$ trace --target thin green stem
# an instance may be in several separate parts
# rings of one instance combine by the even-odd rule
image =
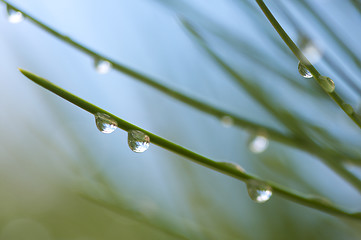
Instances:
[[[324,151],[319,148],[315,147],[316,144],[306,135],[304,133],[303,127],[298,126],[298,122],[293,120],[289,114],[283,113],[275,109],[272,104],[270,104],[268,100],[263,97],[264,93],[260,94],[260,90],[252,85],[250,80],[243,76],[230,66],[223,60],[208,46],[206,41],[201,35],[186,19],[182,19],[182,22],[186,29],[195,37],[198,42],[221,68],[231,77],[231,79],[243,89],[245,89],[251,96],[255,100],[269,112],[273,116],[288,128],[294,135],[298,142],[299,143],[295,145],[291,145],[318,157],[328,155],[329,158],[336,158],[341,159],[346,158],[356,164],[361,164],[361,158],[344,153],[342,155],[334,152],[328,154]],[[360,186],[361,186],[361,181],[357,183]],[[359,187],[360,191],[361,193],[361,187]]]
[[[21,72],[28,78],[37,84],[79,107],[92,114],[101,113],[107,114],[117,122],[119,128],[127,131],[134,130],[138,130],[143,132],[149,136],[153,144],[187,158],[196,163],[239,180],[246,182],[251,179],[262,181],[263,180],[244,172],[238,170],[228,165],[221,162],[217,162],[187,149],[183,147],[158,136],[141,128],[123,120],[112,114],[82,99],[59,87],[45,79],[35,75],[25,70],[20,69]],[[283,187],[271,182],[265,182],[270,185],[275,193],[285,198],[295,202],[330,214],[337,215],[361,221],[361,213],[350,213],[341,209],[338,207],[314,197],[308,197],[298,193],[293,192]]]
[[[355,91],[361,96],[361,91],[360,87],[356,84],[354,80],[352,80],[350,76],[337,64],[335,60],[328,55],[327,54],[323,54],[323,60],[324,58],[326,64],[340,77],[344,80],[347,85],[348,83],[350,90]],[[306,32],[302,29],[301,24],[298,23],[294,17],[294,15],[290,14],[285,7],[283,2],[279,0],[278,5],[278,6],[282,13],[286,18],[288,22],[296,31],[299,36],[301,36],[305,37],[309,40],[309,37]]]
[[[200,44],[214,60],[231,78],[233,80],[243,88],[258,102],[273,116],[274,116],[296,136],[301,144],[297,146],[298,148],[308,152],[317,157],[328,166],[352,185],[361,193],[361,180],[356,177],[341,164],[343,157],[347,157],[340,154],[333,151],[329,152],[316,145],[313,140],[303,133],[304,132],[297,121],[294,121],[278,110],[273,107],[267,100],[263,98],[263,94],[259,94],[260,90],[255,91],[255,87],[247,81],[247,79],[238,73],[217,55],[207,44],[201,35],[184,19],[183,23],[187,30],[193,34]],[[360,163],[360,159],[349,156],[346,158],[355,162]]]
[[[300,50],[284,30],[281,26],[268,8],[265,4],[263,0],[255,0],[267,18],[279,35],[287,45],[293,53],[299,60],[311,73],[319,85],[323,88],[323,81],[320,77],[322,76],[313,65],[309,61],[303,54]],[[361,120],[359,116],[353,111],[349,111],[343,107],[347,104],[335,91],[329,92],[325,90],[325,91],[341,108],[361,129]]]
[[[22,12],[23,15],[44,30],[53,35],[57,38],[74,47],[87,54],[95,59],[102,59],[108,61],[112,64],[113,68],[131,77],[144,83],[151,87],[200,111],[215,117],[219,119],[225,116],[228,116],[232,118],[235,125],[241,128],[256,130],[263,129],[268,132],[270,138],[276,141],[286,144],[293,145],[297,144],[297,141],[291,137],[264,125],[254,123],[238,116],[228,111],[219,108],[188,94],[182,92],[164,84],[159,81],[145,75],[126,66],[116,62],[116,61],[96,52],[73,40],[65,35],[61,34],[43,23],[37,20],[27,13],[4,0],[0,0],[15,10]]]

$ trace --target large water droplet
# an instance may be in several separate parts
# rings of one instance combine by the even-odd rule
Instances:
[[[117,127],[117,122],[112,118],[108,115],[103,113],[97,113],[93,116],[95,116],[96,125],[99,131],[100,131],[103,133],[111,133],[115,131]]]
[[[266,150],[269,144],[269,140],[268,139],[265,135],[261,134],[257,135],[254,135],[250,137],[249,142],[249,147],[250,151],[257,154],[262,152]]]
[[[128,132],[128,144],[131,150],[134,152],[140,153],[145,151],[149,148],[150,144],[150,140],[149,136],[138,130],[132,130]]]
[[[238,171],[244,173],[245,171],[239,164],[232,162],[219,162],[222,164]]]
[[[335,85],[333,81],[333,80],[328,77],[324,76],[320,76],[318,79],[321,86],[326,92],[331,93],[335,90]]]
[[[223,116],[220,120],[221,120],[221,124],[224,125],[222,126],[228,128],[233,126],[234,122],[233,118],[229,116],[225,115],[227,116]]]
[[[112,66],[112,65],[109,61],[98,59],[96,59],[94,63],[95,68],[98,73],[101,74],[105,74],[109,72]]]
[[[247,190],[249,195],[252,200],[258,203],[263,203],[269,200],[272,195],[272,188],[267,184],[258,180],[257,180],[252,179],[247,181]]]
[[[300,62],[298,64],[298,71],[302,77],[307,78],[311,78],[313,77],[310,71]]]
[[[7,6],[8,21],[11,23],[19,23],[23,21],[24,20],[24,16],[21,12],[14,9],[8,5]]]

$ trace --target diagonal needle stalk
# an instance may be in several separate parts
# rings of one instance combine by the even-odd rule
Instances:
[[[111,63],[114,69],[135,79],[187,105],[200,111],[220,119],[225,116],[228,116],[232,118],[235,125],[241,128],[250,129],[257,131],[261,129],[267,131],[269,137],[274,140],[290,146],[296,147],[300,145],[299,141],[295,137],[284,134],[276,130],[261,124],[257,124],[246,119],[240,117],[235,114],[212,105],[203,100],[195,98],[196,97],[178,90],[142,73],[132,69],[88,48],[81,44],[73,40],[69,37],[60,33],[47,25],[39,21],[27,13],[4,0],[0,0],[13,9],[20,12],[28,19],[38,26],[52,35],[70,45],[95,59],[100,59],[105,60]]]
[[[321,79],[321,75],[313,65],[309,61],[303,54],[293,41],[288,35],[273,15],[269,9],[266,5],[263,0],[255,0],[269,21],[282,39],[293,53],[306,68],[310,71],[314,78],[320,86],[324,89],[322,86],[323,80]],[[350,110],[350,106],[334,91],[331,92],[325,91],[341,108],[356,124],[361,129],[361,120],[360,118],[351,107],[352,111]],[[345,106],[349,106],[346,109]]]
[[[47,80],[22,69],[19,69],[25,76],[37,84],[88,112],[92,114],[101,113],[107,114],[117,122],[119,128],[127,131],[134,130],[138,130],[143,132],[149,136],[153,144],[175,153],[201,165],[244,182],[252,179],[264,182],[264,181],[254,176],[236,169],[235,168],[221,162],[217,162],[212,160],[165,139],[123,120],[112,114],[80,98],[69,92],[59,87]],[[361,213],[350,213],[328,202],[316,197],[305,196],[299,193],[293,192],[277,184],[267,181],[266,183],[270,185],[275,193],[287,199],[302,205],[310,207],[327,213],[361,221]]]

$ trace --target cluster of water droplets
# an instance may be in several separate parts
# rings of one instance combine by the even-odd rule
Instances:
[[[142,132],[138,130],[132,130],[128,132],[128,144],[131,150],[134,152],[140,153],[145,151],[149,148],[150,144],[150,137]],[[96,125],[98,129],[100,132],[108,134],[113,132],[117,129],[118,125],[117,126],[117,121],[108,115],[103,113],[96,113],[95,115],[94,113]]]
[[[94,65],[96,72],[98,72],[100,74],[105,74],[109,72],[112,67],[112,65],[109,61],[101,59],[95,59],[94,61]]]
[[[6,10],[7,10],[8,20],[11,23],[19,23],[23,21],[24,19],[24,15],[19,11],[18,11],[11,7],[12,6],[7,5]]]
[[[310,62],[312,64],[313,64],[319,61],[322,57],[323,53],[321,49],[311,39],[305,36],[301,36],[299,41],[300,49],[304,55]],[[332,93],[335,89],[335,85],[333,81],[333,80],[328,77],[324,76],[320,76],[316,78],[316,79],[322,88],[328,93]],[[301,76],[305,78],[312,78],[313,76],[306,66],[300,62],[298,64],[298,70]],[[354,111],[352,110],[350,108],[346,106],[346,110],[350,112],[350,111]]]
[[[247,190],[249,195],[252,200],[258,203],[263,203],[267,201],[271,198],[272,194],[272,187],[267,184],[261,181],[252,179],[247,181]]]
[[[258,133],[260,134],[251,135],[248,141],[248,147],[250,151],[256,154],[262,153],[263,152],[268,148],[269,142],[269,141],[265,133]]]

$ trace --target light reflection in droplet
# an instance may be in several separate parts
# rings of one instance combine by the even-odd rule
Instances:
[[[298,64],[298,71],[302,77],[307,78],[311,78],[313,77],[310,71],[300,62]]]
[[[305,36],[302,36],[299,41],[300,49],[307,59],[313,64],[317,63],[322,57],[323,53],[323,52],[320,47],[316,44],[316,42]]]
[[[138,130],[132,130],[128,132],[128,144],[130,148],[133,152],[140,153],[144,152],[149,148],[150,144],[150,140],[149,136]]]
[[[107,133],[107,134],[111,133],[115,131],[117,127],[117,122],[109,116],[107,114],[101,113],[97,113],[93,116],[95,116],[96,125],[99,131],[100,131],[103,133]]]
[[[19,23],[23,21],[24,20],[24,16],[21,12],[14,9],[8,5],[7,6],[8,21],[11,23]]]
[[[267,148],[269,144],[269,142],[268,138],[264,135],[262,134],[258,134],[260,135],[253,135],[249,140],[249,146],[248,146],[251,152],[256,153],[256,154],[264,152]]]
[[[247,190],[249,195],[252,200],[258,203],[263,203],[267,201],[271,198],[272,194],[272,188],[267,184],[263,182],[256,180],[252,179],[247,181]]]
[[[101,74],[105,74],[109,72],[112,67],[112,64],[108,61],[104,60],[96,59],[94,63],[95,68],[98,73]]]

